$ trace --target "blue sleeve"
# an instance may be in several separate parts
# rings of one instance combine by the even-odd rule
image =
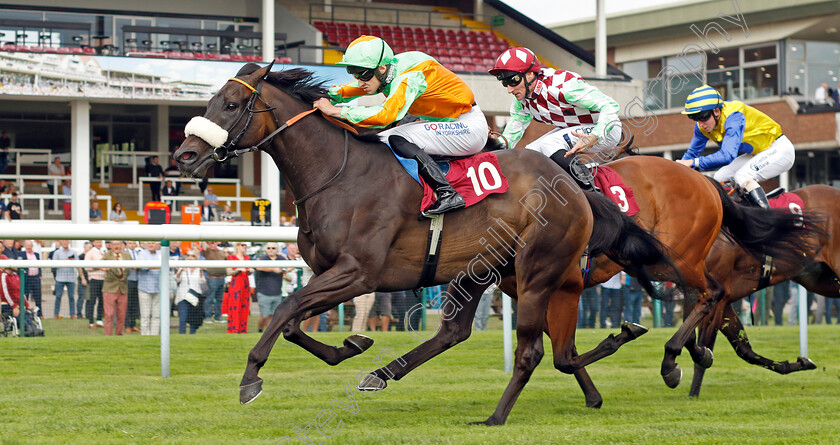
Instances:
[[[694,134],[690,144],[689,148],[683,156],[682,159],[685,160],[690,160],[699,157],[699,156],[705,148],[707,143],[708,139],[700,130],[698,126],[695,124]]]
[[[738,155],[742,143],[745,126],[745,116],[741,112],[736,112],[726,118],[724,125],[725,133],[719,150],[710,155],[700,158],[699,163],[700,170],[707,170],[714,169],[732,162]]]

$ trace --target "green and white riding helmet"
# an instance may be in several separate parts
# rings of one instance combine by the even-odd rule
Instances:
[[[337,65],[347,67],[347,71],[357,79],[366,81],[375,76],[384,84],[383,80],[387,75],[379,72],[378,67],[384,65],[392,64],[394,57],[393,51],[387,43],[379,37],[363,35],[351,42],[348,47],[342,59]]]

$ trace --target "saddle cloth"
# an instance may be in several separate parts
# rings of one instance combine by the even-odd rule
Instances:
[[[629,216],[632,216],[641,211],[635,199],[634,194],[631,188],[625,184],[621,177],[612,168],[605,166],[599,166],[591,170],[594,176],[594,184],[611,200],[618,206],[621,211]]]
[[[507,192],[509,186],[507,179],[501,171],[496,154],[491,152],[481,152],[473,156],[438,162],[448,181],[464,199],[467,207],[476,204],[491,194]],[[394,155],[409,175],[422,186],[424,193],[420,208],[421,212],[426,210],[433,205],[437,198],[432,187],[425,183],[418,173],[418,164],[414,159],[404,158],[394,153]]]
[[[797,214],[803,214],[804,207],[804,203],[800,196],[790,192],[786,192],[774,198],[768,200],[771,208],[786,209],[792,213]]]

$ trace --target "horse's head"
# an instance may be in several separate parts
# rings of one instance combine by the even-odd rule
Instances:
[[[236,77],[229,80],[209,102],[204,117],[195,117],[186,125],[185,132],[186,138],[174,155],[182,172],[192,176],[201,176],[210,166],[252,149],[242,147],[259,147],[260,140],[278,123],[272,107],[260,96],[262,84],[272,65],[262,68],[254,64],[247,64],[239,72]]]

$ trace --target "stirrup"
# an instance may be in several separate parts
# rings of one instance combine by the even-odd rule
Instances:
[[[432,207],[423,212],[422,211],[423,216],[430,216],[442,214],[451,211],[463,208],[465,207],[465,201],[463,197],[455,191],[453,191],[439,198]]]

